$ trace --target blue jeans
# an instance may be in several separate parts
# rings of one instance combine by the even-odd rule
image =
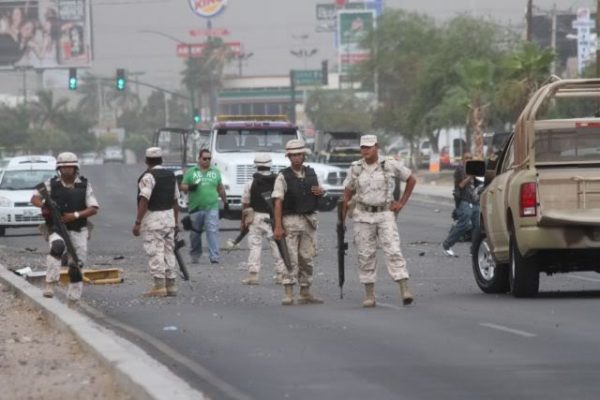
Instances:
[[[210,261],[219,261],[219,209],[214,210],[200,210],[195,212],[190,215],[193,229],[206,232],[206,237],[208,244],[209,257]],[[202,247],[201,234],[193,231],[190,231],[190,239],[191,247],[190,254],[192,258],[199,258],[202,253]]]
[[[479,228],[479,204],[472,204],[466,201],[462,200],[457,209],[457,215],[458,219],[449,232],[448,237],[444,240],[443,245],[445,249],[451,248],[465,234],[476,228]]]

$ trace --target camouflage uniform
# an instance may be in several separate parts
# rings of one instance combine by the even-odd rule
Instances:
[[[282,223],[286,234],[285,238],[289,253],[292,268],[292,272],[284,271],[284,277],[282,283],[285,285],[299,283],[300,287],[310,287],[312,282],[314,265],[313,259],[316,255],[316,232],[318,225],[317,212],[309,215],[283,215]],[[277,177],[272,194],[272,198],[278,198],[283,199],[287,189],[286,181],[281,172]],[[299,178],[304,177],[304,169],[299,173],[294,171]]]
[[[376,282],[376,252],[378,243],[385,253],[388,271],[394,281],[400,281],[409,277],[405,261],[400,248],[400,239],[395,216],[393,212],[389,210],[389,205],[393,201],[394,177],[398,177],[403,181],[408,180],[412,173],[408,168],[404,167],[402,163],[391,158],[386,158],[383,167],[380,162],[369,165],[362,159],[352,164],[344,185],[355,192],[354,198],[355,206],[351,216],[353,220],[354,238],[358,256],[359,281],[364,284]]]
[[[89,230],[85,227],[78,231],[68,231],[72,243],[79,259],[84,265],[87,260],[87,242],[89,238]],[[60,259],[48,254],[46,258],[46,268],[47,266],[46,279],[46,283],[55,283],[59,281],[62,262]],[[67,298],[70,300],[77,301],[82,297],[83,282],[68,283]],[[100,208],[91,185],[88,180],[86,191],[86,207],[93,207]],[[64,241],[62,237],[53,231],[47,238],[50,250],[52,241]],[[50,179],[45,182],[46,189],[50,193],[51,191]],[[79,176],[75,179],[74,183],[82,183]]]
[[[269,214],[260,212],[254,212],[253,222],[249,225],[248,242],[250,252],[249,253],[247,264],[249,273],[259,273],[261,268],[261,255],[263,238],[266,237],[269,243],[274,261],[275,270],[276,274],[284,274],[285,266],[273,237],[272,224],[266,221],[270,218]],[[253,180],[251,180],[246,183],[242,197],[242,204],[250,204],[250,191]]]
[[[176,259],[174,253],[175,219],[173,209],[161,211],[147,211],[142,221],[141,229],[143,233],[143,246],[149,258],[149,266],[151,274],[154,278],[165,279],[176,279]],[[139,183],[140,196],[150,199],[153,190],[156,184],[154,176],[149,173],[145,173]],[[179,197],[179,191],[177,185],[175,185],[174,199]],[[160,165],[153,168],[162,168]]]

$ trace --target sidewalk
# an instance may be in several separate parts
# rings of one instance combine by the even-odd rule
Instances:
[[[0,264],[0,312],[0,322],[4,328],[0,333],[0,365],[3,393],[11,398],[25,398],[51,400],[65,398],[123,400],[135,399],[152,400],[199,400],[207,398],[135,345],[96,323],[84,314],[70,309],[57,299],[44,298],[40,289],[8,270],[5,266]]]

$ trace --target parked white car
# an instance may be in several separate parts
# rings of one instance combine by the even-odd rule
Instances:
[[[0,236],[4,236],[7,228],[35,227],[44,221],[40,209],[31,204],[30,200],[36,185],[50,178],[56,174],[56,161],[54,157],[48,156],[20,156],[11,158],[7,165],[0,173]]]

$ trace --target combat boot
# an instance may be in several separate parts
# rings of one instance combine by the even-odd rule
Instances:
[[[144,293],[143,296],[146,297],[166,297],[167,295],[167,291],[165,285],[165,279],[163,278],[153,278],[154,283],[154,287],[150,290],[149,291]]]
[[[403,302],[403,305],[410,305],[413,301],[413,297],[408,287],[408,279],[406,278],[398,281],[399,286],[400,290],[400,294]]]
[[[282,300],[281,304],[284,305],[291,305],[294,303],[293,294],[293,285],[291,284],[285,284],[284,287],[284,297]]]
[[[310,293],[309,288],[308,286],[301,286],[299,295],[298,304],[322,304],[323,300],[319,298],[315,297]]]
[[[177,290],[175,278],[167,278],[166,281],[166,295],[171,297],[175,297],[177,294]]]
[[[56,285],[56,282],[46,282],[45,288],[43,292],[43,296],[47,298],[50,298],[54,297],[54,289]]]
[[[364,308],[371,308],[376,306],[376,302],[374,294],[374,283],[366,283],[365,285],[365,289],[366,293],[365,298],[362,304]]]
[[[243,279],[242,282],[243,284],[248,285],[258,285],[259,283],[258,277],[258,273],[254,272],[250,272],[247,278]]]

